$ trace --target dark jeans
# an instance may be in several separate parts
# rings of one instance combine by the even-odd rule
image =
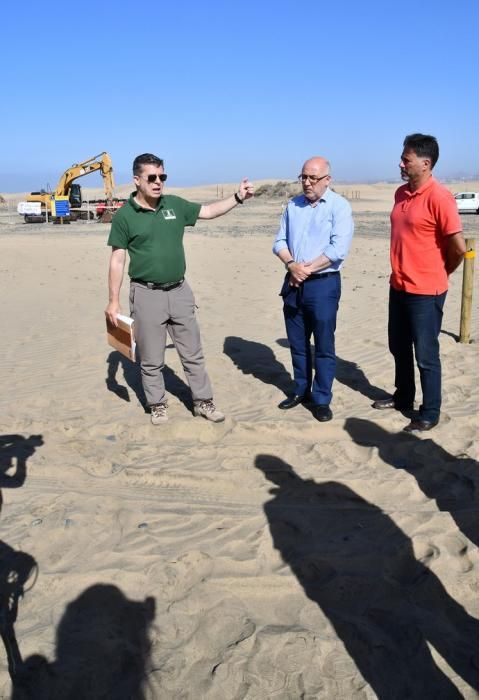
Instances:
[[[407,408],[413,405],[415,395],[414,362],[413,349],[419,372],[423,398],[418,415],[421,420],[435,421],[439,419],[441,403],[441,367],[438,340],[442,322],[443,308],[447,292],[439,295],[418,295],[390,288],[388,334],[390,351],[395,358],[395,381],[396,391],[394,396],[397,407]]]
[[[286,329],[291,352],[295,385],[295,394],[304,395],[311,391],[313,404],[329,405],[332,398],[332,385],[336,369],[335,338],[336,320],[341,290],[340,273],[320,277],[310,278],[297,289],[284,295],[284,313]],[[312,382],[313,364],[311,354],[311,335],[314,339],[314,381]]]

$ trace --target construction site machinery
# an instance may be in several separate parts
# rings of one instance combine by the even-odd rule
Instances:
[[[81,187],[75,180],[91,173],[99,171],[103,179],[105,198],[101,200],[92,200],[92,204],[104,204],[100,220],[106,223],[111,221],[112,213],[118,208],[120,199],[113,201],[114,180],[112,162],[108,153],[103,152],[80,163],[74,164],[63,173],[59,180],[54,192],[47,192],[43,190],[39,192],[32,192],[27,198],[25,202],[20,202],[17,209],[19,213],[23,215],[26,223],[34,223],[57,218],[62,223],[67,223],[81,219],[94,218],[95,213],[84,208]],[[57,198],[62,199],[68,198],[70,209],[69,217],[54,217],[52,205]],[[34,206],[39,203],[40,208]]]

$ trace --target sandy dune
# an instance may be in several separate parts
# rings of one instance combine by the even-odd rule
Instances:
[[[291,384],[290,363],[278,294],[283,272],[270,250],[282,203],[256,200],[217,222],[202,223],[186,235],[189,280],[195,292],[205,349],[217,404],[228,414],[225,423],[215,426],[192,416],[189,393],[175,349],[168,348],[166,377],[170,400],[170,423],[154,428],[144,410],[137,368],[106,346],[103,311],[106,304],[107,226],[80,223],[66,227],[15,224],[6,212],[1,217],[4,349],[1,361],[0,487],[2,492],[0,559],[1,629],[0,698],[114,698],[238,700],[479,698],[479,479],[478,284],[476,279],[471,345],[457,344],[462,271],[453,274],[441,338],[444,375],[444,404],[441,424],[424,438],[400,433],[407,420],[397,412],[378,413],[370,407],[373,399],[392,389],[393,365],[387,348],[388,212],[394,185],[345,187],[361,191],[361,200],[353,200],[358,230],[344,273],[337,337],[338,368],[331,423],[319,425],[302,405],[285,415],[276,408]],[[25,684],[12,690],[11,675],[25,662]],[[190,199],[215,198],[205,188],[189,193]],[[469,233],[477,232],[479,217],[466,220]]]

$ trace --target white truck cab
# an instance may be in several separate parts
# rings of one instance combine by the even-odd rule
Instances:
[[[459,192],[454,195],[457,205],[459,213],[474,213],[479,214],[479,193],[475,192]]]

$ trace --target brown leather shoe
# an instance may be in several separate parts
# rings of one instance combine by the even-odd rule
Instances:
[[[439,420],[431,421],[426,420],[422,420],[417,419],[410,422],[411,423],[402,429],[406,432],[412,432],[417,431],[421,432],[430,430],[439,424]]]

